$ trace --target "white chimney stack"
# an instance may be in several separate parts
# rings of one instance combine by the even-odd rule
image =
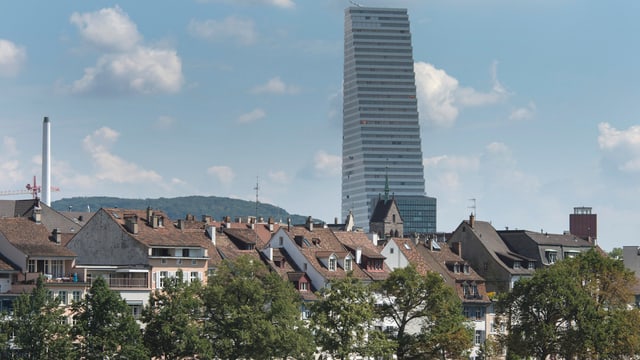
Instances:
[[[48,206],[52,205],[51,204],[51,170],[50,166],[51,162],[50,153],[50,122],[48,117],[44,117],[43,126],[43,138],[42,161],[42,186],[41,190],[42,194],[41,201]]]

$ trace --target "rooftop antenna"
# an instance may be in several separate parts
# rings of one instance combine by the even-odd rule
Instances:
[[[472,212],[475,218],[477,218],[476,208],[477,210],[476,203],[476,198],[471,198],[468,200],[473,202],[474,203],[470,206],[467,207],[472,209]]]
[[[254,189],[256,192],[256,205],[255,203],[256,209],[256,222],[258,218],[259,194],[259,179],[260,178],[256,177],[256,185]]]

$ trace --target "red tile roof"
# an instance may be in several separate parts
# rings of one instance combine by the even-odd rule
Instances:
[[[60,244],[56,244],[51,238],[51,234],[44,225],[35,223],[31,220],[26,218],[4,218],[0,220],[0,233],[14,246],[26,255],[31,256],[65,257],[72,258],[76,256],[74,252]]]

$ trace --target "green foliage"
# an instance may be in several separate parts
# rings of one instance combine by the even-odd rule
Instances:
[[[364,356],[368,355],[367,339],[381,341],[380,336],[373,335],[369,336],[372,329],[372,324],[376,317],[374,308],[375,300],[371,289],[356,278],[349,276],[343,279],[331,281],[328,286],[322,289],[319,294],[320,299],[311,306],[312,315],[310,325],[316,337],[317,344],[334,358],[344,359],[353,354]],[[375,344],[377,349],[387,348],[390,354],[394,348]]]
[[[614,247],[607,255],[613,259],[619,260],[623,260],[623,249],[619,247]]]
[[[296,359],[309,358],[313,352],[314,348],[312,336],[300,318],[301,301],[295,289],[276,273],[269,272],[264,264],[246,255],[233,261],[225,260],[209,278],[203,293],[204,312],[204,327],[205,337],[211,342],[215,358],[228,359],[248,358],[257,359],[285,358],[288,356]]]
[[[14,302],[14,313],[10,322],[11,330],[15,336],[14,343],[18,357],[22,359],[74,359],[69,327],[63,320],[63,308],[59,306],[59,300],[50,295],[44,284],[43,278],[39,277],[33,290],[30,294],[23,294]]]
[[[150,207],[164,211],[172,219],[183,219],[188,213],[196,216],[209,215],[215,219],[220,220],[227,216],[233,218],[237,217],[256,216],[256,203],[251,201],[211,196],[188,196],[184,197],[148,199],[128,199],[112,197],[76,197],[57,200],[52,203],[52,208],[63,212],[68,210],[70,206],[73,211],[86,211],[88,206],[92,212],[102,208],[144,209]],[[269,204],[259,203],[257,211],[259,216],[266,218],[272,217],[277,221],[285,221],[289,216],[294,224],[305,222],[307,216],[299,215],[290,215],[286,210]]]
[[[465,326],[465,320],[462,314],[461,303],[457,296],[436,272],[430,272],[426,275],[420,275],[412,265],[407,267],[395,269],[387,279],[375,285],[375,290],[381,294],[383,303],[379,310],[379,316],[383,318],[389,318],[393,320],[398,330],[392,337],[397,343],[396,355],[398,359],[421,358],[425,356],[444,353],[454,358],[472,345],[472,331]],[[413,326],[417,331],[407,331],[409,326]]]
[[[143,312],[143,320],[146,324],[144,335],[144,343],[152,356],[165,359],[180,359],[198,356],[206,357],[211,355],[211,345],[203,336],[201,309],[202,305],[200,294],[202,287],[200,281],[189,283],[183,281],[184,272],[178,271],[175,277],[165,279],[162,290],[155,290],[150,296],[148,305]]]
[[[85,359],[141,359],[149,359],[148,355],[142,341],[141,331],[133,316],[129,307],[119,294],[111,290],[106,282],[101,276],[94,280],[88,293],[84,299],[74,305],[76,324],[73,329],[79,344],[80,356]]]
[[[507,332],[501,339],[511,355],[525,357],[532,356],[543,359],[549,356],[561,356],[567,358],[615,358],[623,355],[632,356],[640,353],[640,323],[629,319],[638,319],[638,310],[627,308],[631,301],[630,287],[635,281],[634,274],[625,269],[621,262],[602,255],[593,249],[572,259],[564,260],[551,267],[537,271],[533,277],[516,283],[512,292],[502,297],[498,303],[498,312],[508,325]]]

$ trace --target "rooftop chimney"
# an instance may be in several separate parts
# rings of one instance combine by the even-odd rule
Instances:
[[[309,231],[313,231],[313,221],[311,216],[310,215],[307,219],[306,223],[307,227],[307,228]]]
[[[178,228],[181,230],[185,230],[185,223],[186,221],[182,219],[179,219],[178,222]]]
[[[135,235],[136,234],[138,234],[138,219],[137,215],[133,214],[126,214],[128,215],[124,215],[125,224],[125,228],[131,233]]]
[[[151,220],[153,213],[153,211],[151,207],[147,207],[146,212],[147,219],[148,224],[151,224]]]
[[[361,247],[357,247],[355,252],[356,262],[357,264],[361,264],[362,253],[362,249]]]
[[[474,227],[475,221],[475,217],[473,213],[471,213],[469,217],[469,223],[472,228]]]
[[[208,237],[211,241],[214,246],[216,246],[216,228],[213,226],[207,226],[206,229],[206,233]]]
[[[202,215],[202,222],[206,223],[204,224],[208,224],[212,221],[212,217],[208,215]]]
[[[41,211],[42,211],[40,207],[38,206],[39,207],[34,207],[33,212],[33,219],[36,224],[40,224],[42,219],[41,218],[42,216]]]

